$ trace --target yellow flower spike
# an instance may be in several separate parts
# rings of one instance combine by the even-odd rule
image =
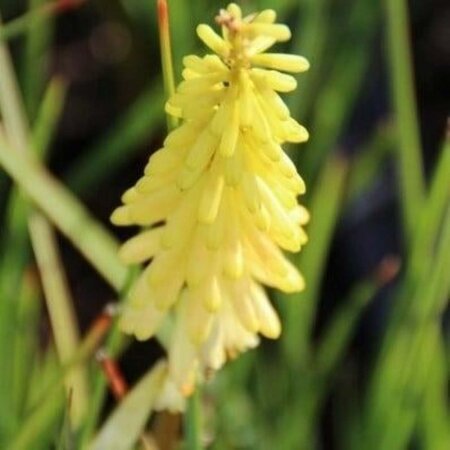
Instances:
[[[259,333],[269,338],[277,338],[281,331],[281,323],[263,287],[265,285],[287,292],[301,291],[305,282],[297,269],[285,257],[281,249],[296,252],[306,243],[307,237],[303,227],[310,219],[307,210],[297,202],[297,196],[305,192],[305,186],[294,165],[281,148],[285,142],[299,143],[308,140],[308,132],[290,116],[290,111],[279,94],[295,90],[298,81],[292,76],[283,72],[298,73],[308,69],[309,64],[304,57],[285,54],[265,53],[272,45],[290,38],[289,27],[275,23],[276,13],[271,9],[243,17],[241,9],[232,3],[215,17],[220,32],[207,25],[197,26],[197,35],[213,53],[202,57],[191,55],[184,57],[183,80],[166,104],[166,112],[180,119],[180,125],[167,136],[162,147],[151,156],[141,179],[121,197],[123,204],[112,213],[111,221],[117,225],[141,225],[149,227],[126,242],[119,251],[123,262],[133,264],[150,261],[132,289],[120,323],[121,330],[145,340],[155,334],[168,315],[175,315],[168,353],[168,379],[159,405],[172,409],[180,408],[180,395],[188,395],[205,372],[219,369],[225,361],[259,344]]]

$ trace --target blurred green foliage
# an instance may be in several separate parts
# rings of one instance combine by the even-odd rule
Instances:
[[[277,9],[280,20],[290,24],[294,39],[285,49],[309,57],[312,71],[299,79],[299,90],[287,100],[294,116],[306,124],[311,134],[310,142],[290,151],[309,189],[305,201],[312,217],[308,230],[310,241],[304,251],[294,258],[306,277],[308,288],[303,294],[287,297],[276,293],[275,300],[283,316],[284,334],[277,343],[263,343],[262,347],[230,363],[203,392],[187,418],[186,441],[180,448],[197,448],[199,435],[213,449],[259,449],[308,450],[326,448],[320,424],[327,410],[332,422],[327,429],[336,448],[344,450],[407,450],[413,443],[422,450],[445,450],[450,448],[449,410],[446,402],[449,367],[449,347],[442,329],[442,318],[449,292],[450,240],[450,145],[445,143],[427,188],[423,175],[419,134],[413,91],[406,2],[402,0],[333,2],[329,0],[258,0],[241,2],[247,12],[267,7]],[[4,129],[0,129],[0,163],[17,184],[7,190],[5,173],[0,174],[0,194],[5,207],[0,238],[0,449],[66,449],[105,448],[152,448],[141,433],[153,400],[151,389],[159,373],[148,373],[104,423],[99,423],[107,385],[92,355],[101,338],[94,329],[83,338],[71,361],[61,365],[53,344],[40,343],[40,325],[43,308],[41,288],[30,268],[29,220],[36,205],[73,243],[122,296],[128,275],[115,256],[116,242],[103,225],[84,208],[80,199],[100,183],[111,181],[145,144],[164,133],[162,77],[149,80],[135,100],[116,117],[115,122],[83,150],[58,184],[42,166],[13,151],[21,142],[20,134],[30,125],[33,134],[24,146],[42,160],[56,132],[65,96],[64,80],[50,80],[44,56],[51,51],[55,16],[42,8],[50,2],[43,0],[30,0],[21,15],[0,26],[0,107]],[[336,228],[346,209],[375,183],[387,159],[394,160],[399,174],[398,198],[403,212],[401,270],[390,295],[392,304],[382,338],[362,383],[348,350],[361,315],[376,294],[397,275],[398,259],[389,258],[353,286],[316,336],[317,310],[330,248]],[[353,113],[370,60],[374,36],[381,23],[385,32],[394,114],[392,124],[377,123],[359,155],[351,159],[334,151]],[[178,80],[182,55],[202,49],[195,35],[195,24],[211,21],[222,2],[201,0],[171,0],[170,5],[175,69]],[[81,6],[84,14],[114,15],[133,36],[146,36],[158,52],[155,2],[138,0],[95,1]],[[89,406],[78,429],[71,429],[69,417],[70,399],[64,394],[63,380],[72,367],[81,365],[89,370]],[[123,347],[122,338],[113,325],[106,346],[112,355],[118,355]],[[13,38],[23,42],[14,56],[16,75],[9,60],[8,45]],[[1,0],[0,11],[9,8],[12,2]],[[201,407],[201,422],[188,422],[196,416]],[[130,414],[136,426],[128,427]],[[13,89],[20,82],[20,93]]]

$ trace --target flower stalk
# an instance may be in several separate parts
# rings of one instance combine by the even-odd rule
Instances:
[[[175,92],[175,79],[172,56],[170,32],[169,9],[167,0],[158,0],[157,6],[158,10],[158,18],[159,38],[164,85],[166,96],[167,99],[173,96]],[[178,124],[177,118],[169,114],[167,116],[167,125],[169,130],[175,129]]]

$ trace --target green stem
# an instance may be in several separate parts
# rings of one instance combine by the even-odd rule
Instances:
[[[16,450],[30,450],[36,443],[43,430],[47,428],[49,423],[53,422],[61,415],[63,408],[63,402],[65,398],[61,393],[62,393],[60,388],[53,391],[43,404],[36,410],[40,413],[34,413],[21,427],[21,431],[17,438],[7,447]]]
[[[194,392],[188,401],[188,405],[184,420],[186,443],[187,450],[200,450],[203,448],[201,440],[201,392],[200,387],[198,384]]]
[[[396,276],[400,265],[398,259],[391,257],[386,257],[378,267],[375,274],[358,282],[351,290],[347,298],[342,302],[326,327],[324,332],[318,343],[315,353],[316,376],[324,379],[324,382],[328,381],[336,371],[337,367],[343,356],[360,317],[365,308],[379,290]]]
[[[311,67],[309,71],[302,75],[300,85],[295,92],[288,98],[288,104],[295,117],[303,121],[311,106],[311,102],[314,98],[315,86],[318,82],[324,56],[326,44],[327,33],[329,32],[328,21],[326,10],[328,5],[326,0],[317,0],[310,2],[304,2],[303,9],[303,13],[298,15],[296,26],[297,33],[294,34],[292,45],[292,53],[302,55],[310,61]]]
[[[421,155],[421,148],[417,110],[414,91],[413,70],[411,59],[411,53],[408,30],[408,14],[406,0],[386,0],[387,40],[392,94],[396,119],[396,128],[398,143],[399,175],[402,200],[402,210],[404,226],[407,242],[411,239],[414,233],[417,217],[419,217],[425,194],[425,187]]]
[[[29,226],[32,238],[32,243],[35,253],[42,282],[59,360],[63,365],[74,354],[79,343],[79,334],[75,312],[73,308],[73,301],[70,294],[62,264],[58,251],[58,246],[54,232],[46,220],[41,214],[32,213],[29,217]],[[70,411],[71,423],[74,428],[78,427],[88,408],[89,400],[87,374],[84,368],[80,366],[71,371],[66,377],[65,383],[68,396],[72,398]]]
[[[315,180],[326,159],[326,155],[336,146],[343,130],[347,125],[359,94],[363,79],[370,61],[370,46],[379,16],[379,9],[378,2],[366,2],[357,0],[352,2],[347,26],[349,34],[334,52],[333,63],[329,69],[325,80],[317,94],[313,93],[314,103],[314,109],[312,113],[310,129],[311,139],[305,146],[305,152],[299,161],[299,165],[302,169],[302,174],[307,181]]]
[[[48,154],[51,143],[55,135],[56,129],[63,110],[64,103],[66,92],[66,86],[63,80],[58,77],[54,77],[49,83],[44,95],[38,111],[36,119],[33,125],[32,136],[33,147],[38,155]]]
[[[105,333],[105,328],[101,326],[92,329],[82,341],[80,345],[76,351],[64,365],[59,367],[53,374],[47,388],[42,396],[38,406],[34,407],[29,415],[21,424],[20,431],[8,447],[15,450],[30,449],[44,428],[55,418],[57,413],[61,410],[63,401],[65,397],[58,399],[63,382],[69,373],[78,365],[89,357],[95,350],[98,346]]]
[[[41,165],[36,161],[11,150],[6,143],[0,141],[0,163],[26,194],[49,218],[111,285],[117,292],[123,287],[127,276],[127,269],[119,260],[117,255],[118,245],[115,239],[109,234],[107,230],[93,219],[83,205],[58,181]]]
[[[437,162],[426,204],[426,212],[421,215],[415,236],[413,250],[411,256],[410,267],[411,277],[414,277],[419,270],[425,260],[432,260],[432,256],[436,238],[441,225],[443,213],[450,200],[450,185],[448,181],[448,176],[450,172],[450,139],[447,139],[443,146],[439,160]]]
[[[106,379],[103,373],[99,369],[93,381],[93,390],[90,407],[90,411],[87,415],[86,420],[81,431],[79,442],[79,447],[81,450],[85,450],[89,449],[91,440],[100,419],[105,397],[106,397],[108,388]],[[120,347],[123,342],[123,337],[118,328],[116,323],[114,323],[108,336],[104,347],[107,353],[113,357],[115,357],[119,354]]]
[[[55,1],[49,2],[41,6],[33,8],[26,13],[19,17],[10,21],[4,25],[0,25],[0,42],[4,42],[17,37],[26,32],[32,24],[36,23],[36,20],[42,20],[52,15],[81,6],[85,0],[73,0],[69,1],[65,0],[66,1]]]
[[[71,311],[71,301],[60,266],[59,258],[55,247],[56,243],[52,236],[52,231],[47,221],[38,211],[28,217],[28,226],[33,246],[38,260],[53,327],[54,334],[62,362],[66,360],[74,351],[78,341],[76,331],[76,323],[74,315]],[[22,101],[17,84],[10,56],[5,45],[0,42],[0,105],[7,133],[7,139],[14,144],[10,152],[24,153],[29,151],[30,133]],[[87,406],[87,381],[80,369],[71,375],[70,382],[77,394],[73,404],[73,416],[74,426],[79,425],[83,413]]]
[[[18,414],[13,413],[20,410],[19,404],[13,405],[14,400],[13,396],[14,392],[13,387],[17,380],[13,372],[13,364],[22,358],[21,353],[15,353],[13,358],[6,357],[11,351],[11,346],[17,334],[17,328],[19,324],[18,313],[20,295],[18,295],[17,287],[24,284],[24,272],[29,257],[26,219],[27,209],[22,197],[17,190],[13,190],[9,196],[2,231],[2,245],[0,255],[0,371],[1,375],[0,392],[0,447],[2,447],[3,438],[12,432],[17,424]]]
[[[36,23],[36,19],[41,20],[53,14],[54,10],[54,5],[47,3],[48,4],[38,7],[34,8],[30,10],[26,13],[19,17],[10,21],[6,24],[0,25],[0,42],[9,40],[18,36],[26,32],[32,24]]]
[[[294,365],[300,362],[306,363],[310,349],[310,331],[312,330],[321,281],[324,270],[330,242],[338,219],[338,215],[344,198],[348,167],[347,161],[339,157],[333,157],[324,168],[312,197],[310,206],[311,214],[311,222],[308,226],[308,232],[310,241],[296,258],[295,263],[303,273],[306,284],[305,291],[298,294],[283,305],[285,324],[285,337],[283,341],[288,360]]]
[[[372,444],[369,448],[377,449],[382,448],[396,450],[405,449],[412,433],[419,409],[414,399],[421,399],[428,381],[428,371],[431,366],[430,357],[435,357],[426,347],[429,336],[430,325],[439,323],[448,298],[450,283],[448,268],[450,264],[450,211],[448,207],[442,223],[442,232],[436,246],[436,252],[433,259],[433,264],[425,264],[424,269],[416,281],[415,290],[398,300],[407,301],[410,306],[396,322],[396,328],[391,327],[389,341],[384,342],[381,354],[373,373],[373,377],[370,387],[366,412],[366,440]],[[381,428],[383,433],[378,433]]]
[[[4,127],[9,141],[17,151],[24,152],[28,150],[29,140],[29,133],[26,115],[23,103],[20,94],[13,67],[12,61],[6,45],[0,41],[0,109],[2,113]],[[1,25],[1,16],[0,18],[0,27]]]
[[[47,60],[43,56],[48,54],[50,44],[51,44],[53,28],[53,18],[51,14],[44,17],[36,17],[31,19],[30,24],[27,30],[23,54],[22,57],[20,75],[20,83],[22,88],[25,106],[30,123],[34,124],[39,105],[41,102],[47,76]],[[49,3],[45,0],[27,0],[29,11],[37,10],[43,7],[48,8]]]
[[[23,272],[17,299],[17,321],[13,338],[8,343],[10,351],[14,353],[13,364],[13,393],[16,416],[19,420],[25,416],[27,408],[27,403],[33,390],[33,384],[30,380],[30,375],[36,368],[36,361],[40,356],[40,344],[36,338],[39,334],[41,324],[42,302],[40,298],[40,287],[37,279],[29,272],[23,275]]]
[[[365,192],[374,185],[379,176],[382,165],[385,161],[393,147],[393,138],[392,127],[384,123],[377,127],[377,128],[358,154],[352,161],[351,166],[348,183],[346,200],[348,205],[351,205],[361,194]]]

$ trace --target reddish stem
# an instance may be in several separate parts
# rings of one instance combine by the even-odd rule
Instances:
[[[168,5],[166,0],[158,0],[157,4],[159,25],[161,29],[167,29],[168,25]]]
[[[120,369],[116,361],[107,354],[105,350],[100,350],[97,354],[97,358],[108,382],[110,388],[116,400],[121,400],[125,396],[128,391],[128,386]]]

